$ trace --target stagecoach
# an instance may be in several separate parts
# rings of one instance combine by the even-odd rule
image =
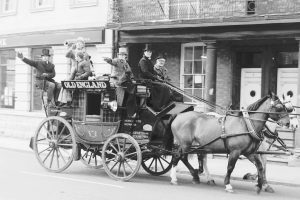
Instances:
[[[103,76],[96,80],[76,81],[62,81],[62,87],[73,94],[73,102],[71,106],[52,106],[45,108],[47,116],[39,125],[34,137],[32,139],[33,148],[37,159],[41,165],[49,171],[54,172],[60,172],[68,168],[74,160],[80,160],[89,167],[94,168],[104,168],[108,175],[114,179],[127,181],[135,175],[141,166],[149,173],[153,175],[162,175],[170,170],[172,155],[171,151],[163,151],[163,134],[155,133],[155,126],[159,126],[162,120],[166,120],[173,114],[192,110],[193,106],[177,102],[172,102],[159,112],[156,112],[147,105],[147,100],[150,96],[151,90],[147,81],[138,83],[135,83],[137,103],[137,113],[135,117],[129,117],[124,103],[117,102],[117,91],[123,88],[116,88],[110,81],[110,76]],[[127,98],[124,92],[124,96],[119,98]]]
[[[68,168],[73,161],[79,160],[87,166],[95,169],[103,168],[110,177],[117,180],[128,181],[138,172],[141,166],[147,172],[152,175],[163,175],[171,169],[173,156],[176,156],[177,146],[166,146],[166,140],[170,139],[172,133],[166,126],[175,115],[194,110],[194,105],[185,103],[172,101],[157,113],[148,104],[148,100],[152,93],[151,81],[146,81],[134,83],[137,101],[137,114],[133,117],[128,116],[124,100],[120,102],[120,98],[127,99],[125,91],[122,98],[119,94],[122,88],[115,87],[110,81],[110,76],[103,76],[96,80],[74,81],[62,81],[62,87],[73,94],[73,102],[71,106],[52,106],[45,108],[47,117],[40,123],[34,136],[31,141],[36,157],[40,164],[49,171],[54,172],[60,172]],[[203,99],[188,95],[178,88],[168,83],[163,83],[169,88],[196,101],[200,101],[206,105],[212,107],[216,110],[221,109],[223,113],[229,111],[208,102]],[[204,149],[206,145],[192,147],[188,153],[212,153]],[[274,140],[279,138],[275,136]]]

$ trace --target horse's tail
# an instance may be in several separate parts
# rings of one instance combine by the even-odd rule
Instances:
[[[172,150],[173,145],[174,141],[174,137],[172,132],[171,125],[173,121],[176,117],[177,115],[175,114],[173,115],[171,115],[169,119],[168,123],[166,127],[166,132],[165,136],[163,140],[163,144],[166,150]]]

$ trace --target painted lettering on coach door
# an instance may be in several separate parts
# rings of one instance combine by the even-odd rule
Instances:
[[[62,81],[62,85],[64,89],[107,89],[109,86],[109,82],[103,81]]]

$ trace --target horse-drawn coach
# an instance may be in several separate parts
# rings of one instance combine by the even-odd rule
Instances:
[[[154,111],[149,104],[153,87],[151,82],[146,81],[138,83],[134,83],[137,106],[136,115],[132,116],[128,115],[123,98],[127,98],[125,92],[122,98],[116,92],[119,88],[111,85],[109,76],[103,76],[96,80],[62,81],[62,87],[73,93],[73,102],[71,106],[51,106],[46,108],[47,117],[40,123],[32,140],[32,145],[37,159],[43,167],[52,172],[60,172],[68,168],[74,160],[80,160],[86,165],[93,168],[103,168],[110,177],[117,180],[128,181],[139,171],[140,165],[147,172],[153,175],[163,175],[172,168],[171,175],[172,183],[177,184],[175,167],[180,159],[187,166],[193,177],[193,182],[199,182],[198,171],[191,166],[187,158],[188,154],[224,153],[229,155],[228,169],[225,182],[227,192],[231,190],[230,181],[230,175],[239,156],[244,155],[250,159],[252,156],[258,170],[258,190],[260,191],[265,177],[261,160],[256,152],[263,138],[263,130],[265,123],[270,118],[280,125],[289,125],[289,113],[292,107],[280,101],[274,94],[270,94],[251,105],[245,111],[230,111],[199,98],[191,96],[169,83],[160,83],[171,90],[203,103],[223,115],[217,115],[194,111],[193,105],[175,101],[171,101],[159,111]]]

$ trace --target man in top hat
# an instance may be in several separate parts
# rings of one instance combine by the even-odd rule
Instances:
[[[152,47],[148,44],[146,44],[146,46],[144,50],[144,54],[142,58],[140,59],[139,63],[139,67],[141,72],[140,77],[142,79],[150,79],[153,81],[151,85],[151,90],[150,105],[152,109],[156,112],[158,112],[165,108],[170,101],[171,94],[169,88],[163,84],[157,81],[155,83],[155,80],[162,80],[154,69],[154,66],[151,61],[152,51]]]
[[[35,86],[40,89],[44,90],[47,94],[47,104],[48,104],[52,101],[54,96],[55,82],[53,79],[56,75],[55,70],[55,65],[49,61],[50,57],[50,53],[49,49],[42,49],[41,61],[36,61],[25,58],[22,53],[18,52],[17,53],[17,57],[19,58],[25,63],[35,68],[37,71],[35,78]]]
[[[129,116],[135,116],[136,111],[137,107],[136,105],[135,90],[135,86],[132,81],[133,79],[133,74],[131,68],[127,62],[127,58],[128,54],[127,52],[127,48],[123,47],[120,47],[119,50],[118,57],[113,59],[106,57],[104,57],[104,61],[112,65],[111,82],[113,82],[117,88],[117,97],[118,105],[122,106],[123,102],[124,94],[123,89],[119,86],[122,86],[128,94],[128,97],[126,102],[127,112]]]
[[[157,74],[154,70],[154,67],[151,61],[152,52],[152,48],[151,45],[147,44],[146,45],[143,51],[143,56],[140,60],[138,65],[140,70],[140,76],[139,78],[143,79],[147,79],[156,80],[159,78]]]

